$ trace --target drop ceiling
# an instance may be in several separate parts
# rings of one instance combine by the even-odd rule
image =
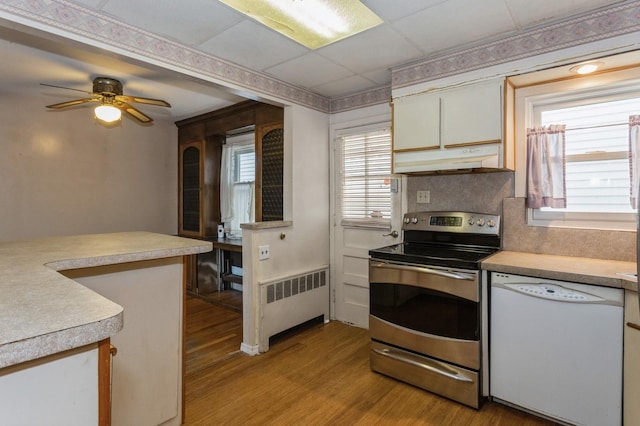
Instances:
[[[384,24],[316,50],[311,50],[263,26],[216,0],[78,0],[62,2],[86,8],[96,16],[126,25],[250,70],[266,78],[284,82],[329,100],[391,85],[391,68],[504,37],[621,2],[608,0],[404,0],[362,0],[366,5],[383,19]],[[125,94],[164,99],[174,106],[169,110],[145,109],[154,119],[178,120],[229,105],[251,96],[250,92],[215,84],[118,54],[56,36],[0,18],[0,92],[29,92],[42,94],[54,103],[77,97],[77,93],[40,86],[41,82],[90,91],[92,78],[102,74],[123,81]],[[17,1],[1,0],[6,6]]]

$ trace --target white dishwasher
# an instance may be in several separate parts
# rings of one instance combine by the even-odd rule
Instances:
[[[490,395],[495,400],[570,424],[603,426],[622,424],[623,307],[625,295],[621,289],[579,284],[492,272],[490,304]]]

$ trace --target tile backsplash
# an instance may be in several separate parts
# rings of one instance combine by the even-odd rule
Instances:
[[[525,198],[505,198],[503,205],[503,233],[502,244],[504,250],[545,254],[594,258],[636,262],[636,232],[586,229],[553,228],[547,227],[528,226],[526,222],[526,215]]]
[[[501,215],[503,225],[502,245],[504,250],[556,255],[630,261],[635,261],[636,251],[636,232],[541,227],[529,226],[526,221],[525,198],[514,198],[514,172],[495,172],[493,173],[453,174],[418,176],[411,176],[407,178],[408,211],[466,211]],[[417,204],[417,191],[429,191],[430,202],[425,204]]]
[[[481,213],[502,215],[502,200],[507,197],[514,197],[514,172],[493,172],[491,173],[453,174],[418,176],[410,176],[407,181],[408,201],[408,211],[465,211]],[[417,191],[430,191],[430,202],[426,204],[417,204]]]

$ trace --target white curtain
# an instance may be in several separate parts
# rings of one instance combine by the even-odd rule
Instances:
[[[237,183],[233,185],[233,196],[234,214],[230,222],[229,228],[233,234],[240,234],[240,224],[245,223],[251,223],[255,221],[254,208],[254,182],[248,182],[244,183]]]
[[[550,207],[555,208],[566,208],[565,159],[565,125],[549,125],[551,126],[527,129],[527,207],[532,208]]]
[[[234,215],[233,208],[233,187],[234,183],[233,168],[233,149],[231,145],[225,144],[222,149],[221,167],[220,198],[221,220],[224,223],[232,222],[231,221]]]
[[[629,117],[629,158],[630,180],[630,201],[632,208],[637,209],[637,203],[638,193],[640,182],[640,115],[633,115]]]

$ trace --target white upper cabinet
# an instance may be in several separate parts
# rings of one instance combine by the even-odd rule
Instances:
[[[393,159],[394,173],[415,173],[473,169],[494,170],[503,170],[505,166],[504,155],[506,150],[503,144],[503,79],[499,78],[452,88],[398,97],[393,100]]]
[[[440,96],[436,93],[423,93],[421,94],[406,96],[393,101],[393,150],[396,151],[420,149],[428,149],[439,148],[440,144]]]
[[[441,99],[442,147],[447,147],[464,144],[485,143],[500,143],[502,139],[502,80],[494,80],[480,83],[449,90],[443,93]]]

